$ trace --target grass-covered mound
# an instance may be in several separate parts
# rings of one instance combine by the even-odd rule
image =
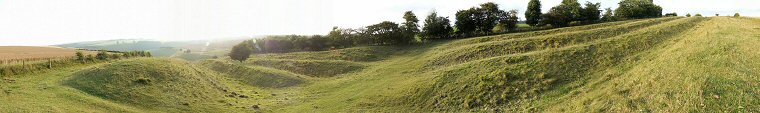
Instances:
[[[348,61],[338,60],[305,60],[271,59],[255,59],[246,61],[251,64],[261,66],[285,70],[296,73],[309,76],[318,77],[330,77],[354,71],[361,70],[365,66],[358,63]]]
[[[509,37],[492,37],[491,41],[486,42],[472,43],[468,45],[444,45],[444,47],[449,47],[440,51],[441,54],[432,59],[428,66],[432,68],[440,66],[446,66],[486,58],[510,54],[523,53],[554,48],[562,48],[571,45],[587,43],[604,39],[610,38],[629,33],[633,31],[673,20],[678,18],[660,18],[656,19],[643,20],[619,25],[587,30],[579,30],[531,37],[527,37],[516,39],[501,39]],[[565,28],[569,30],[573,28]],[[576,29],[582,29],[582,27]],[[468,42],[466,39],[464,42]]]
[[[216,74],[180,60],[147,58],[134,59],[119,61],[109,64],[84,70],[76,73],[64,83],[67,85],[95,96],[114,101],[156,109],[169,110],[213,109],[219,103],[212,103],[219,100],[223,100],[227,90],[225,85],[219,82]]]
[[[358,47],[326,51],[314,52],[299,52],[280,54],[265,54],[252,56],[253,58],[272,59],[288,59],[311,60],[341,60],[361,62],[366,62],[383,60],[383,59],[392,54],[394,49],[398,49],[396,47],[384,46],[368,46],[364,47]]]
[[[223,73],[230,77],[241,81],[253,86],[261,87],[274,88],[287,87],[299,85],[305,82],[305,76],[300,75],[292,73],[285,71],[258,66],[246,66],[239,63],[215,59],[216,60],[204,60],[199,63],[215,71]]]
[[[417,89],[415,96],[410,97],[414,106],[426,108],[450,110],[476,108],[480,107],[491,108],[499,108],[503,106],[512,106],[524,104],[528,101],[537,97],[544,92],[552,90],[567,90],[560,88],[570,83],[581,80],[591,75],[598,74],[600,70],[604,70],[622,63],[629,63],[637,60],[636,55],[649,49],[699,24],[705,18],[685,18],[637,30],[618,36],[599,40],[589,43],[570,45],[542,51],[520,54],[509,54],[467,62],[449,67],[443,68],[438,72],[434,72],[438,75],[431,87]],[[486,53],[472,52],[468,54],[492,54]]]

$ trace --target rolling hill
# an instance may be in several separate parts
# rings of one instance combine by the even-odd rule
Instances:
[[[162,58],[142,58],[52,70],[40,74],[6,77],[0,83],[0,100],[15,103],[0,104],[0,112],[760,112],[760,51],[756,46],[760,41],[760,19],[739,17],[669,17],[604,23],[539,31],[469,38],[465,39],[436,41],[420,45],[400,46],[368,46],[327,51],[253,55],[248,61],[238,62],[223,58],[192,62]]]

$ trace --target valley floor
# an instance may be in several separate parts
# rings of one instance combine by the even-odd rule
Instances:
[[[60,69],[20,76],[4,77],[0,83],[0,112],[429,112],[434,111],[447,112],[760,112],[760,19],[748,18],[718,17],[705,18],[699,17],[673,17],[615,22],[542,31],[432,42],[417,46],[397,47],[363,47],[332,51],[258,55],[243,63],[220,60],[202,61],[191,66],[208,67],[220,76],[211,76],[210,84],[222,84],[219,93],[235,92],[233,96],[189,99],[193,101],[215,100],[211,102],[197,102],[211,107],[183,103],[167,108],[156,107],[111,95],[93,94],[93,89],[83,89],[67,83],[73,79],[94,83],[99,81],[87,81],[88,72],[103,72],[89,69],[106,69],[110,66],[130,65],[130,60],[114,65],[108,63]],[[150,90],[164,93],[139,93],[140,99],[152,96],[174,94],[165,90]],[[256,80],[240,80],[247,77],[265,78],[273,83],[263,84]],[[218,95],[212,91],[187,96],[200,95]],[[153,101],[166,103],[170,99],[149,99]],[[205,69],[188,68],[202,73],[206,73]],[[152,78],[153,83],[163,79]],[[139,91],[140,87],[129,90]]]

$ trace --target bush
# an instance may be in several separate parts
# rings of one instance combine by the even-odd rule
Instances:
[[[697,17],[702,17],[702,15],[698,13],[693,16]]]
[[[99,60],[108,60],[108,59],[110,56],[107,52],[106,50],[101,50],[96,54],[96,58]]]
[[[668,17],[673,17],[678,16],[677,13],[673,12],[674,13],[666,13],[665,16]]]
[[[740,17],[740,14],[739,13],[735,13],[733,17]]]
[[[691,14],[686,14],[686,17],[691,17]]]
[[[77,51],[75,54],[76,56],[76,60],[82,62],[86,61],[85,60],[85,57],[81,51]]]
[[[242,62],[248,59],[250,56],[253,50],[252,51],[253,44],[252,40],[246,40],[248,41],[244,41],[234,46],[233,47],[228,55],[231,59],[236,60]]]

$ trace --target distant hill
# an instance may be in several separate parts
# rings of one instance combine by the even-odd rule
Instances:
[[[117,39],[111,40],[89,41],[55,45],[54,46],[68,48],[78,48],[95,50],[106,49],[104,50],[123,51],[150,51],[155,57],[171,57],[181,55],[186,55],[188,50],[193,54],[203,56],[208,56],[209,59],[212,56],[222,56],[226,54],[232,46],[244,40],[251,39],[250,37],[236,37],[234,38],[230,38],[210,40],[200,40],[178,41],[160,41],[144,39]]]

